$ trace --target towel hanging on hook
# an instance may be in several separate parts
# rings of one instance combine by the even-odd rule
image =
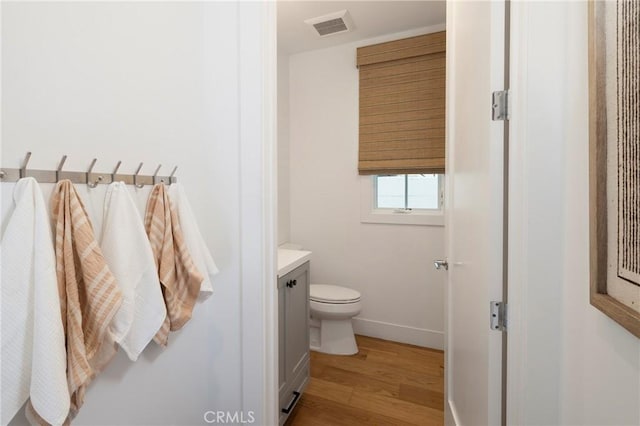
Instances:
[[[165,299],[167,311],[167,318],[154,339],[161,346],[167,346],[169,331],[179,330],[192,317],[192,311],[199,293],[204,276],[199,272],[186,246],[176,210],[173,208],[165,185],[159,184],[154,186],[148,201],[144,219],[146,232],[149,237]]]

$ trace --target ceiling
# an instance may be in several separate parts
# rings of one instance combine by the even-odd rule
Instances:
[[[278,13],[278,48],[280,52],[291,54],[328,47],[406,30],[445,23],[445,1],[303,1],[279,0],[277,5]],[[355,27],[354,31],[320,38],[311,25],[304,24],[304,20],[343,10],[348,9]]]

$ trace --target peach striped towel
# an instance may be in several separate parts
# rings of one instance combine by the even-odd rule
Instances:
[[[87,212],[75,188],[69,180],[62,180],[56,186],[52,199],[52,214],[55,227],[55,243],[58,289],[60,294],[62,317],[66,335],[67,357],[67,378],[71,400],[70,420],[76,415],[83,403],[86,387],[105,364],[106,360],[100,365],[96,365],[96,360],[107,337],[108,326],[122,303],[122,295],[96,241]]]
[[[199,293],[204,277],[197,269],[188,251],[178,219],[178,215],[172,205],[164,184],[156,184],[153,189],[147,204],[145,219],[145,228],[150,241],[160,280],[167,311],[167,316],[163,325],[154,338],[157,343],[163,346],[167,345],[169,331],[179,330],[191,317],[193,308]]]

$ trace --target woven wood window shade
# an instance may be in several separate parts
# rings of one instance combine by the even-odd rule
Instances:
[[[445,57],[446,37],[445,31],[363,47],[357,49],[357,64],[359,68],[360,95],[359,136],[359,175],[378,174],[444,173],[445,165]]]

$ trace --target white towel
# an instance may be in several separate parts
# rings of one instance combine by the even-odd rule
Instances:
[[[134,202],[123,182],[116,182],[109,185],[105,199],[101,244],[103,254],[123,295],[123,303],[111,323],[110,330],[113,340],[119,344],[131,360],[135,361],[163,324],[166,314],[166,308],[151,247],[144,226]]]
[[[7,424],[29,397],[37,414],[49,423],[55,425],[62,424],[67,417],[70,405],[66,371],[65,335],[63,326],[56,272],[56,261],[47,207],[37,182],[32,178],[24,178],[17,182],[14,192],[15,209],[9,220],[2,239],[2,269],[1,273],[2,317],[1,351],[2,359],[2,424]]]
[[[177,183],[169,185],[169,195],[178,213],[179,222],[183,232],[186,244],[196,267],[202,273],[205,278],[201,284],[200,297],[204,299],[210,296],[213,292],[212,279],[219,271],[199,229],[182,184]]]

